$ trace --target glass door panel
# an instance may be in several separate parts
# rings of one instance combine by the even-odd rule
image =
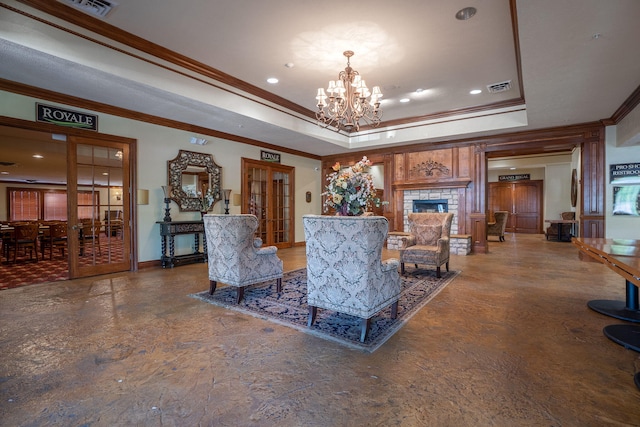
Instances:
[[[73,250],[71,270],[72,277],[79,277],[130,270],[130,236],[128,224],[129,210],[129,191],[123,191],[129,188],[128,175],[128,163],[122,160],[127,158],[128,146],[124,144],[88,141],[84,140],[74,145],[75,153],[75,185],[73,190],[75,205],[71,209],[74,223],[74,245],[69,248]]]
[[[294,242],[293,223],[293,176],[294,168],[287,166],[246,159],[242,159],[243,178],[242,189],[243,198],[242,211],[255,215],[258,219],[258,228],[256,237],[260,237],[265,245],[274,245],[280,248],[292,247]]]

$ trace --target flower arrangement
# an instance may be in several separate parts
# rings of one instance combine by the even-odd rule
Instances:
[[[338,161],[332,168],[334,172],[327,177],[328,184],[325,188],[325,192],[321,195],[326,196],[325,203],[325,212],[330,208],[336,209],[336,212],[340,215],[360,215],[366,211],[368,204],[374,200],[375,192],[372,175],[367,172],[372,163],[364,156],[361,160],[351,167],[341,169],[341,165]]]
[[[208,212],[212,207],[216,200],[215,195],[211,188],[207,188],[203,185],[202,191],[200,194],[201,212]]]

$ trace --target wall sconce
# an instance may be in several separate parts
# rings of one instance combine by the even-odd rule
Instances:
[[[166,222],[171,222],[172,220],[170,214],[170,205],[172,190],[172,186],[170,185],[166,185],[168,186],[162,186],[162,188],[164,195],[165,211],[165,215],[163,221]]]
[[[137,192],[137,205],[148,205],[149,203],[149,190],[145,189],[138,189]]]
[[[233,190],[229,189],[223,189],[224,196],[225,210],[225,214],[229,214],[229,206],[231,191]]]

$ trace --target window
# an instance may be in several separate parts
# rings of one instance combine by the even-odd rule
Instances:
[[[67,194],[66,190],[58,190],[30,188],[7,188],[9,199],[9,221],[16,221],[57,220],[67,220]],[[99,193],[88,191],[78,191],[78,218],[98,218],[97,214],[99,211]]]

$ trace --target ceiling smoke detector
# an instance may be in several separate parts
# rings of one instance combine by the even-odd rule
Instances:
[[[118,4],[112,1],[102,0],[59,0],[60,2],[68,4],[81,10],[86,13],[102,18],[106,17]]]
[[[511,90],[511,80],[510,80],[502,82],[488,85],[487,84],[487,88],[489,92],[490,93],[498,93],[507,91]]]

